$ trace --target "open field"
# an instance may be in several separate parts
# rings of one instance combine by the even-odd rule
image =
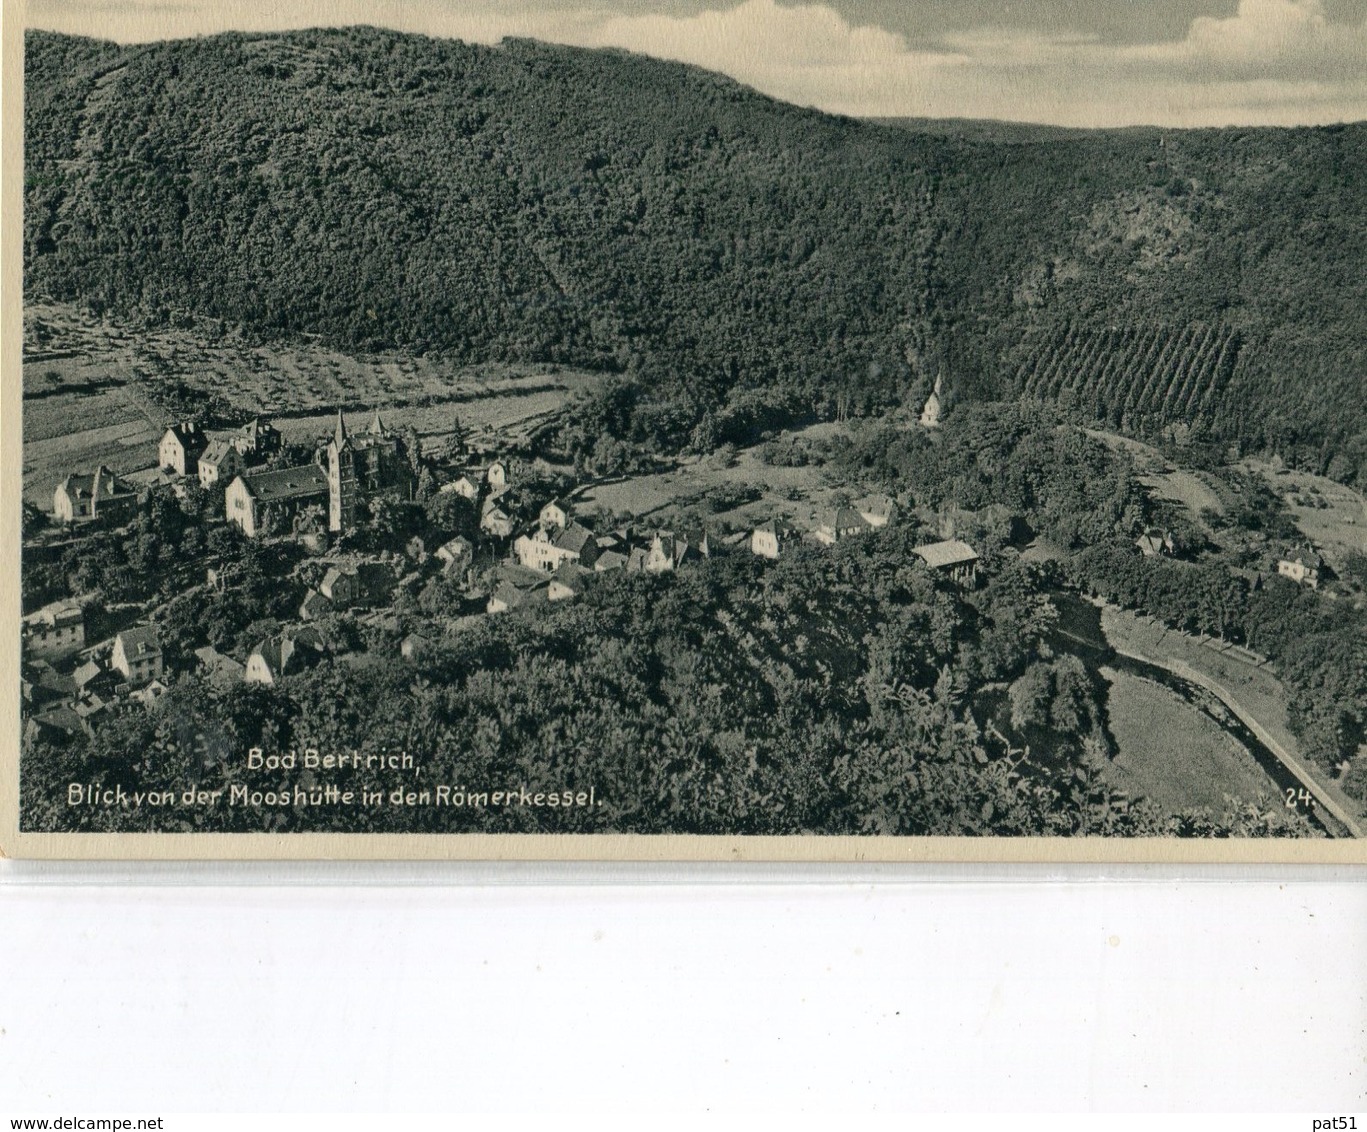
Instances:
[[[1193,518],[1199,521],[1203,511],[1209,510],[1218,514],[1224,512],[1224,506],[1220,498],[1200,473],[1179,469],[1171,469],[1163,472],[1146,474],[1139,477],[1142,483],[1151,488],[1156,497],[1169,500],[1186,508]]]
[[[1106,640],[1118,652],[1143,659],[1177,673],[1185,679],[1221,690],[1227,704],[1243,718],[1264,745],[1278,749],[1306,774],[1323,794],[1353,821],[1360,822],[1366,815],[1361,804],[1348,798],[1323,767],[1313,761],[1314,752],[1305,751],[1287,726],[1287,692],[1268,665],[1251,664],[1242,650],[1217,650],[1202,640],[1170,629],[1155,621],[1107,605],[1101,609],[1101,625]]]
[[[242,413],[280,414],[347,405],[372,405],[447,396],[457,387],[537,374],[545,378],[562,377],[573,384],[575,375],[553,366],[494,363],[467,367],[439,358],[391,354],[347,355],[318,344],[251,343],[230,333],[214,338],[180,329],[135,330],[56,304],[32,304],[25,311],[25,396],[63,388],[138,383],[154,395],[159,385],[178,385],[220,396]]]
[[[819,466],[785,467],[768,466],[760,459],[758,446],[739,451],[733,464],[727,468],[711,457],[682,461],[677,468],[659,473],[631,477],[623,481],[592,486],[578,497],[583,506],[644,517],[671,506],[691,504],[708,491],[723,486],[753,487],[762,493],[757,501],[716,513],[718,519],[739,527],[781,516],[807,526],[818,511],[829,504],[841,485]],[[801,435],[824,436],[837,426],[822,424],[803,431]]]
[[[1277,788],[1250,753],[1201,712],[1172,691],[1144,678],[1104,667],[1100,671],[1109,684],[1108,709],[1110,728],[1119,749],[1110,766],[1115,784],[1135,796],[1146,796],[1170,813],[1203,805],[1220,814],[1226,807],[1226,796],[1246,802],[1280,804]]]
[[[1332,568],[1340,572],[1348,553],[1367,554],[1367,499],[1352,489],[1329,479],[1306,472],[1279,468],[1267,461],[1245,460],[1243,467],[1260,475],[1282,496],[1297,526],[1312,544],[1321,550]]]
[[[1201,639],[1168,628],[1155,620],[1106,605],[1101,611],[1101,626],[1107,642],[1119,651],[1160,663],[1166,660],[1178,660],[1229,689],[1238,696],[1240,702],[1288,750],[1299,755],[1299,745],[1286,724],[1287,700],[1285,689],[1269,666],[1252,664],[1233,650],[1222,652],[1202,643]]]
[[[1185,507],[1193,519],[1199,523],[1202,512],[1207,509],[1221,515],[1225,510],[1225,503],[1212,485],[1210,474],[1173,467],[1159,450],[1137,440],[1097,429],[1087,429],[1088,434],[1102,441],[1115,450],[1128,452],[1134,459],[1138,479],[1149,489],[1154,497],[1167,500]]]
[[[456,419],[473,434],[502,433],[553,414],[565,403],[570,391],[568,386],[536,377],[509,380],[501,385],[467,389],[437,403],[415,405],[379,406],[386,426],[392,428],[415,428],[421,436],[449,433]],[[331,434],[336,420],[335,407],[298,416],[272,418],[285,441],[292,444],[307,444]],[[364,429],[372,419],[373,409],[345,411],[348,428]]]
[[[170,388],[192,402],[197,394],[220,396],[241,417],[260,412],[271,416],[288,442],[308,443],[329,432],[337,406],[345,406],[350,420],[368,419],[370,407],[379,406],[391,427],[415,427],[421,435],[441,436],[459,420],[475,439],[512,438],[558,411],[572,393],[597,380],[597,375],[545,366],[502,364],[457,366],[440,359],[391,356],[348,356],[315,344],[255,346],[227,335],[211,342],[186,330],[135,331],[59,304],[36,305],[26,309],[24,381],[24,499],[50,509],[53,489],[68,472],[90,470],[102,463],[125,475],[154,466],[158,440],[172,416],[157,403]]]

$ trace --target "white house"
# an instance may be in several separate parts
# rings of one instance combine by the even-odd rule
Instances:
[[[23,647],[25,654],[35,657],[60,658],[83,649],[86,640],[84,610],[80,602],[73,599],[65,599],[45,606],[23,617],[22,626]]]
[[[187,421],[169,427],[163,435],[159,445],[159,466],[183,476],[197,474],[197,462],[200,455],[206,448],[208,443],[207,435],[195,422]]]
[[[238,475],[229,485],[225,494],[225,512],[227,520],[236,525],[250,538],[272,531],[287,532],[295,515],[312,506],[324,507],[328,504],[329,490],[327,473],[315,463],[302,466],[272,471]]]
[[[438,493],[453,493],[461,496],[472,502],[478,498],[480,488],[469,476],[463,475],[454,481],[442,485]]]
[[[294,632],[271,637],[257,645],[251,652],[244,670],[243,682],[273,685],[283,676],[300,670],[320,657],[323,650],[321,638],[315,630],[305,628]]]
[[[230,440],[220,438],[210,441],[198,459],[198,478],[202,487],[208,489],[220,482],[230,482],[232,478],[242,473],[246,467],[242,454]]]
[[[466,568],[473,562],[474,554],[474,547],[470,540],[463,536],[457,535],[437,549],[435,556],[442,561],[444,570],[448,572],[458,572]]]
[[[110,658],[111,669],[122,673],[131,684],[142,684],[163,675],[163,656],[155,628],[151,626],[139,626],[124,631],[116,635]]]
[[[540,525],[544,528],[565,529],[570,521],[570,512],[567,506],[557,499],[549,502],[542,507],[539,516]]]
[[[878,529],[887,525],[896,514],[896,503],[886,495],[872,495],[858,501],[854,507],[870,528]]]
[[[76,523],[106,521],[114,525],[130,521],[137,514],[138,494],[126,486],[108,467],[101,465],[93,474],[68,474],[54,491],[53,504],[54,517],[60,523]]]
[[[800,532],[791,524],[781,519],[776,519],[763,523],[752,531],[750,542],[752,554],[775,560],[779,558],[784,548],[793,544],[800,539]]]
[[[860,535],[871,529],[867,521],[853,508],[846,506],[824,512],[817,517],[817,524],[813,533],[817,540],[827,545],[831,545],[848,538]]]
[[[596,562],[599,552],[596,539],[587,529],[576,523],[572,523],[559,532],[542,527],[529,536],[520,536],[514,543],[514,553],[522,567],[546,573],[553,572],[566,563],[574,563],[589,568]]]
[[[1301,548],[1280,559],[1277,564],[1278,574],[1300,584],[1304,584],[1311,588],[1318,588],[1323,562],[1321,555],[1309,548]]]

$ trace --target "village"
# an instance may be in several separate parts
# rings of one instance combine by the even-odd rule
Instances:
[[[307,452],[286,444],[271,421],[257,416],[233,429],[208,429],[188,420],[169,426],[157,446],[155,467],[119,476],[105,466],[65,475],[54,491],[50,518],[24,545],[30,562],[79,553],[85,539],[128,532],[150,509],[172,507],[188,523],[183,545],[203,548],[197,556],[181,555],[170,587],[186,599],[228,595],[254,586],[230,548],[249,545],[276,552],[285,572],[268,586],[299,593],[298,605],[270,633],[235,649],[204,644],[178,656],[163,641],[168,579],[144,602],[109,602],[98,591],[52,600],[22,618],[24,744],[89,736],[117,713],[154,707],[179,671],[197,671],[219,687],[236,683],[270,685],[356,643],[338,644],[327,625],[341,614],[382,635],[399,632],[398,605],[427,611],[427,628],[400,636],[399,655],[409,659],[431,647],[442,622],[453,624],[575,599],[595,577],[614,571],[653,574],[684,569],[720,554],[745,554],[775,561],[802,544],[825,548],[888,526],[909,503],[874,494],[849,499],[843,492],[802,526],[779,514],[746,524],[705,522],[674,526],[623,518],[583,499],[593,482],[508,447],[487,444],[428,452],[416,436],[389,427],[378,408],[361,420],[338,411],[332,433]],[[980,555],[945,522],[946,537],[915,547],[925,566],[968,588],[977,580]],[[402,509],[408,521],[394,524],[394,509]]]

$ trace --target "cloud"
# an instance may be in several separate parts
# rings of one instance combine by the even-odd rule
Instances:
[[[1367,118],[1367,26],[1331,24],[1319,0],[1244,0],[1229,19],[1196,18],[1182,40],[1137,46],[1107,45],[1091,34],[1037,34],[1017,29],[979,27],[944,36],[931,48],[912,49],[902,37],[879,27],[857,26],[823,3],[780,6],[773,0],[746,0],[735,7],[682,17],[618,16],[586,29],[581,42],[622,47],[717,69],[781,98],[853,115],[1006,118],[1079,125],[1132,125],[1310,124]]]
[[[509,34],[591,47],[616,47],[708,67],[781,99],[850,115],[1002,118],[1072,125],[1291,125],[1367,119],[1367,26],[1331,21],[1321,0],[1242,0],[1231,17],[1195,17],[1182,38],[1159,43],[1114,45],[1084,34],[1042,34],[1016,28],[970,27],[912,47],[902,35],[873,24],[858,24],[823,2],[781,4],[774,0],[715,0],[715,6],[686,15],[668,15],[625,0],[561,0],[553,5],[525,0],[296,0],[243,23],[242,8],[222,0],[125,0],[111,7],[90,0],[30,0],[30,23],[124,40],[199,34],[245,26],[257,29],[366,23],[490,44]]]
[[[1190,49],[1203,55],[1267,62],[1283,57],[1288,53],[1332,47],[1334,40],[1320,0],[1241,0],[1236,14],[1226,19],[1200,17],[1193,21],[1185,45]]]
[[[1162,71],[1179,71],[1213,81],[1240,79],[1254,82],[1303,80],[1321,83],[1339,79],[1360,93],[1367,77],[1367,21],[1360,26],[1330,23],[1320,0],[1241,0],[1237,12],[1226,19],[1202,17],[1193,21],[1187,36],[1181,42],[1133,48],[1120,54],[1123,64]]]

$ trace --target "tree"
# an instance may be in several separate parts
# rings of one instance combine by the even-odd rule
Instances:
[[[1018,731],[1024,731],[1029,728],[1045,726],[1048,722],[1053,691],[1052,672],[1047,664],[1036,663],[1029,666],[1023,675],[1010,685],[1009,694],[1012,707],[1011,718],[1012,726]]]

